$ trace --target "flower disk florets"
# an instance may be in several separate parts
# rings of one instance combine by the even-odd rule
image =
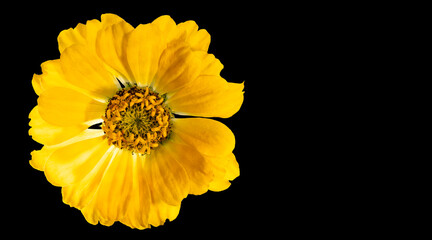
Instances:
[[[112,144],[122,149],[126,149],[139,154],[150,154],[151,150],[159,146],[159,144],[169,137],[171,126],[170,120],[172,116],[170,109],[164,105],[164,97],[153,91],[149,88],[139,88],[134,86],[132,87],[123,89],[119,91],[110,99],[106,109],[105,114],[102,118],[104,120],[102,127],[109,144]]]

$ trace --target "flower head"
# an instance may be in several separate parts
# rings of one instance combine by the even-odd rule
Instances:
[[[205,29],[199,29],[194,20],[177,24],[168,16],[161,16],[149,24],[142,24],[134,28],[115,14],[103,14],[100,20],[92,20],[61,32],[58,37],[60,59],[43,62],[41,75],[34,74],[32,84],[38,97],[38,104],[30,113],[30,135],[38,142],[44,145],[41,150],[32,151],[30,163],[34,168],[43,171],[51,184],[62,187],[63,202],[81,210],[86,220],[92,224],[112,225],[116,220],[133,228],[142,229],[163,224],[167,219],[172,220],[178,215],[181,202],[188,194],[202,194],[209,190],[222,191],[230,186],[230,181],[239,176],[239,169],[233,151],[235,143],[234,135],[224,124],[206,117],[230,117],[239,110],[243,101],[243,84],[231,83],[219,76],[223,66],[208,50],[211,37]],[[195,118],[177,118],[181,114]]]

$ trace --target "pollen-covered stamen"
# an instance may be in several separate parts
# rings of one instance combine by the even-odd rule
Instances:
[[[108,144],[112,144],[122,149],[126,149],[141,154],[149,154],[151,150],[159,146],[169,135],[171,128],[170,120],[172,116],[169,108],[164,105],[164,98],[147,87],[143,88],[134,87],[126,88],[119,91],[110,99],[103,118],[102,128],[105,133],[105,136],[108,140]]]

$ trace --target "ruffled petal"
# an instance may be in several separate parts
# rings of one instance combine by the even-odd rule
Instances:
[[[178,156],[177,156],[164,145],[160,145],[157,150],[151,153],[145,162],[145,175],[147,176],[151,193],[155,200],[159,199],[172,206],[180,205],[181,201],[186,197],[190,189],[190,180],[183,166],[176,160]]]
[[[220,60],[216,58],[213,54],[209,54],[205,52],[195,52],[194,53],[200,60],[201,64],[201,68],[200,75],[208,75],[219,76],[221,71],[224,67]]]
[[[103,225],[110,226],[116,221],[123,219],[127,211],[129,204],[129,197],[134,184],[133,173],[133,161],[131,153],[128,151],[124,151],[114,147],[112,151],[106,155],[101,166],[90,181],[89,179],[91,187],[82,189],[81,194],[82,197],[87,197],[87,200],[83,202],[84,207],[81,210],[86,220],[92,224],[96,224],[99,222]],[[86,187],[87,184],[80,183],[80,185]],[[146,205],[146,202],[141,203]]]
[[[147,183],[147,176],[144,169],[145,167],[146,157],[132,155],[127,151],[122,151],[115,147],[111,147],[92,170],[80,182],[62,188],[63,200],[66,203],[81,210],[85,218],[89,223],[94,224],[100,223],[107,226],[112,225],[115,221],[119,221],[133,228],[143,229],[163,224],[167,219],[174,220],[179,213],[180,205],[173,206],[166,203],[160,199],[155,195],[150,194],[150,190]]]
[[[205,29],[198,30],[198,25],[193,21],[188,21],[181,23],[177,25],[171,17],[167,15],[164,15],[154,20],[151,24],[158,27],[161,31],[166,42],[169,43],[173,41],[181,40],[184,41],[190,45],[193,51],[202,51],[207,52],[209,47],[210,41],[211,40],[210,35]]]
[[[173,133],[182,140],[196,149],[203,154],[210,156],[225,156],[233,151],[235,144],[235,137],[231,130],[223,124],[215,120],[202,118],[175,118],[173,124]]]
[[[44,172],[49,182],[56,186],[66,186],[79,181],[89,173],[100,160],[107,151],[109,147],[105,139],[104,142],[99,135],[98,137],[92,138],[74,143],[58,149],[51,154],[45,165]]]
[[[199,195],[204,193],[208,191],[209,184],[213,179],[213,175],[211,167],[204,156],[197,149],[190,145],[183,142],[180,138],[173,136],[172,141],[165,144],[167,150],[185,170],[188,176],[190,184],[190,194]]]
[[[214,191],[222,191],[227,189],[231,184],[230,182],[240,175],[239,166],[234,154],[231,153],[224,157],[207,157],[208,161],[212,167],[214,175],[214,179],[211,183],[210,181],[209,190]]]
[[[236,178],[239,174],[239,167],[232,152],[235,145],[235,138],[230,129],[223,124],[215,120],[200,118],[182,118],[178,119],[174,119],[173,130],[173,138],[178,139],[200,152],[204,160],[194,155],[193,166],[199,166],[198,163],[205,163],[207,172],[204,177],[199,178],[198,184],[204,191],[204,188],[214,191],[220,191],[224,190],[230,186],[230,181]],[[190,171],[198,175],[201,171],[197,168],[192,167]],[[179,154],[181,156],[192,155],[189,153]]]
[[[106,106],[106,104],[92,99],[85,95],[73,90],[66,88],[54,87],[56,88],[51,88],[43,92],[38,99],[39,111],[41,117],[48,123],[59,126],[74,126],[86,123],[86,122],[98,120],[103,116]]]
[[[57,87],[62,87],[74,89],[76,90],[77,88],[65,80],[63,72],[61,68],[60,59],[52,60],[46,61],[41,64],[42,71],[42,75],[34,74],[32,81],[32,85],[37,95],[40,95],[44,91],[50,88]]]
[[[43,91],[42,86],[42,75],[34,74],[32,80],[32,86],[34,90],[37,95],[41,95],[39,94]]]
[[[166,103],[170,106],[174,113],[185,115],[208,117],[217,117],[226,118],[230,117],[239,110],[243,102],[243,93],[244,84],[231,83],[220,77],[216,76],[200,76],[194,81],[180,89],[167,99]]]
[[[116,24],[121,22],[125,22],[126,24],[126,21],[117,15],[115,14],[109,13],[105,13],[107,14],[102,14],[101,17],[102,28]]]
[[[58,46],[61,54],[66,48],[75,44],[86,44],[87,42],[87,30],[92,31],[97,31],[100,27],[100,22],[97,20],[90,20],[85,24],[80,23],[74,28],[70,28],[66,30],[61,31],[57,38],[58,42]]]
[[[81,209],[89,204],[98,188],[101,180],[106,170],[114,155],[116,155],[117,151],[114,146],[110,146],[107,150],[95,165],[92,169],[90,169],[81,181],[62,187],[63,202],[71,206],[76,208]]]
[[[169,16],[167,15],[163,15],[154,20],[151,24],[159,29],[162,34],[164,39],[168,43],[175,39],[179,37],[179,31],[174,20]]]
[[[123,223],[133,228],[143,229],[149,227],[149,223],[148,221],[150,209],[152,204],[150,190],[145,175],[144,168],[144,164],[146,160],[144,156],[139,156],[135,154],[132,157],[132,172],[130,176],[132,179],[132,188],[129,196],[127,205],[128,205],[127,211],[123,219],[119,220]]]
[[[149,216],[148,220],[149,224],[156,227],[157,226],[163,225],[166,221],[167,219],[171,221],[172,221],[178,216],[180,208],[180,204],[174,206],[170,205],[159,199],[156,199],[152,198],[152,204],[150,208]]]
[[[162,52],[166,46],[165,41],[162,37],[160,30],[151,24],[141,24],[136,29],[131,32],[127,42],[127,47],[126,51],[127,57],[127,61],[134,77],[128,80],[136,83],[141,87],[149,85],[153,79],[158,69],[159,61]]]
[[[204,29],[198,30],[198,26],[195,21],[190,20],[182,23],[178,24],[178,29],[180,32],[184,32],[186,33],[185,40],[187,42],[191,45],[191,48],[195,51],[203,51],[207,52],[210,44],[211,38],[209,33]]]
[[[163,224],[167,219],[171,221],[177,217],[180,209],[180,205],[172,206],[157,198],[155,194],[151,194],[144,168],[147,157],[141,156],[133,155],[134,162],[133,163],[133,172],[131,176],[133,177],[132,189],[127,204],[128,206],[127,211],[123,219],[119,219],[122,223],[132,228],[142,229],[149,228],[151,225],[156,227]]]
[[[38,170],[43,171],[44,171],[46,163],[53,152],[61,148],[77,142],[79,142],[88,139],[98,137],[103,135],[103,131],[100,130],[86,129],[74,137],[55,145],[46,145],[40,150],[35,150],[31,152],[32,159],[29,162],[32,167]]]
[[[51,124],[47,122],[41,117],[39,113],[38,106],[35,106],[29,115],[30,120],[29,124],[31,127],[29,131],[29,135],[36,141],[42,144],[47,145],[54,145],[65,141],[77,135],[84,130],[88,128],[88,126],[84,124],[80,124],[76,125],[63,127]]]
[[[95,53],[95,44],[98,33],[98,31],[108,26],[115,24],[119,22],[126,22],[121,18],[114,14],[102,14],[101,21],[95,19],[87,21],[85,25],[80,23],[74,28],[70,28],[61,32],[58,37],[58,42],[60,54],[67,48],[76,44],[85,45],[91,53]]]
[[[124,84],[128,79],[132,79],[132,75],[130,71],[129,66],[127,63],[126,53],[127,35],[135,29],[128,23],[123,20],[116,23],[108,26],[104,28],[99,31],[98,36],[96,40],[96,51],[99,57],[114,71],[112,75],[118,76],[117,78],[123,81]]]
[[[160,58],[158,72],[153,82],[153,86],[156,91],[161,94],[174,92],[183,87],[198,77],[201,71],[201,59],[194,54],[194,53],[188,44],[182,41],[174,41],[165,49]]]
[[[84,92],[94,97],[103,101],[113,96],[120,88],[120,86],[115,78],[104,65],[102,61],[94,54],[89,51],[84,45],[74,45],[69,47],[61,54],[60,61],[61,65],[66,81],[79,88]]]

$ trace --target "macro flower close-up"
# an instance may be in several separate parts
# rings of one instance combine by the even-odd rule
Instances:
[[[29,135],[44,147],[31,153],[30,166],[43,172],[52,185],[60,187],[64,203],[81,211],[88,223],[110,226],[118,221],[132,228],[142,229],[163,225],[167,220],[172,221],[178,216],[182,202],[189,194],[200,195],[210,190],[216,192],[226,190],[240,173],[239,166],[233,152],[235,145],[235,135],[225,124],[211,118],[229,118],[241,109],[244,97],[244,84],[229,82],[219,75],[224,65],[212,54],[208,53],[210,34],[192,21],[177,23],[168,15],[161,16],[152,22],[134,27],[115,14],[103,14],[100,20],[90,20],[73,28],[63,30],[58,36],[59,59],[45,61],[41,64],[42,74],[33,74],[32,85],[38,97],[37,104],[30,112]]]

